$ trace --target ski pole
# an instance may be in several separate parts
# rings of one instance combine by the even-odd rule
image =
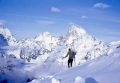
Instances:
[[[62,59],[62,71],[63,69],[63,57]]]
[[[76,67],[76,65],[75,58],[74,59],[74,63]]]

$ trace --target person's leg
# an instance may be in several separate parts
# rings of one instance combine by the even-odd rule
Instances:
[[[71,60],[71,68],[72,66],[73,60]]]
[[[68,61],[68,70],[70,68],[69,64],[70,62],[70,58]]]

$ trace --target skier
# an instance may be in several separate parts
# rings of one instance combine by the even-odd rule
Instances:
[[[75,59],[75,55],[76,53],[72,51],[71,50],[69,47],[68,52],[66,56],[61,59],[63,59],[67,57],[69,54],[68,64],[68,68],[70,68],[69,64],[71,64],[71,68],[72,67],[73,59]]]

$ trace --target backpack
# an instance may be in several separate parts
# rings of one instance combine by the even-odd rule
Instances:
[[[73,51],[73,55],[75,59],[76,52]]]

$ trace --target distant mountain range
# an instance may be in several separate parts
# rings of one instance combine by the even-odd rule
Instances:
[[[70,48],[75,51],[77,52],[76,59],[76,64],[78,65],[87,61],[87,60],[91,60],[104,54],[107,53],[108,49],[107,45],[102,41],[98,39],[93,36],[88,35],[86,31],[82,28],[77,27],[73,25],[69,30],[64,38],[63,36],[55,37],[51,36],[49,32],[42,33],[39,35],[35,37],[30,39],[26,39],[21,41],[17,41],[13,36],[9,29],[6,27],[0,28],[0,49],[1,53],[4,53],[8,55],[12,55],[18,58],[24,59],[29,62],[31,62],[40,56],[43,57],[45,57],[46,53],[48,55],[44,60],[45,63],[47,59],[49,61],[59,62],[57,63],[61,62],[61,57],[65,56],[67,54],[68,48]],[[2,52],[4,47],[6,47],[6,51]],[[67,59],[63,61],[66,62],[67,62]],[[13,48],[11,49],[7,49],[7,47],[9,48]]]

